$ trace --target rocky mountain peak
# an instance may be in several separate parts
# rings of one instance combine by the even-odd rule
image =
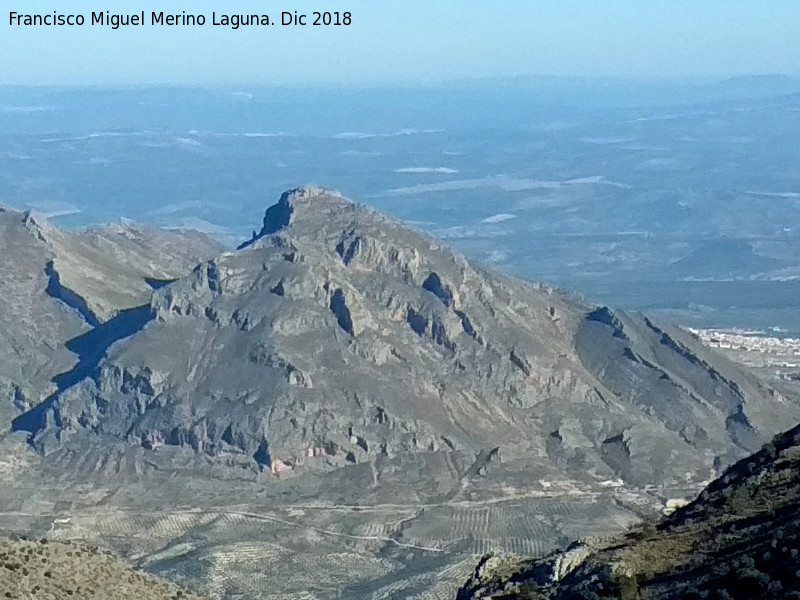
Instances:
[[[335,191],[315,186],[303,186],[284,192],[280,197],[279,201],[267,209],[264,216],[262,228],[259,232],[254,232],[252,239],[241,245],[240,249],[245,247],[266,236],[277,233],[292,225],[296,218],[305,219],[317,219],[321,216],[334,216],[344,211],[353,211],[357,207],[354,203]],[[361,207],[365,211],[369,209]]]
[[[53,403],[54,418],[37,421],[37,441],[71,431],[83,439],[99,433],[148,448],[164,445],[186,445],[212,457],[237,452],[245,463],[293,470],[317,463],[332,466],[442,450],[477,453],[499,448],[506,460],[544,462],[578,476],[645,484],[708,478],[716,461],[723,465],[775,432],[783,418],[800,417],[798,406],[790,401],[777,407],[765,387],[682,332],[639,316],[591,306],[549,287],[486,271],[430,237],[321,187],[304,187],[286,192],[265,214],[262,231],[236,251],[219,254],[151,293],[148,322],[107,348],[85,379],[59,392]],[[102,289],[94,286],[92,298],[102,298]],[[73,277],[75,293],[85,284]]]
[[[21,226],[20,213],[0,219],[0,273],[0,347],[7,349],[0,366],[1,421],[20,433],[4,437],[7,461],[0,465],[0,501],[10,507],[39,506],[47,518],[28,517],[46,531],[58,506],[72,505],[76,532],[94,531],[161,569],[219,583],[213,595],[253,597],[255,588],[290,598],[276,582],[308,592],[307,582],[284,574],[324,572],[326,556],[341,564],[342,534],[362,557],[381,557],[374,588],[335,580],[320,597],[415,597],[393,586],[398,567],[416,578],[421,565],[437,582],[446,564],[492,549],[541,554],[579,536],[610,535],[645,512],[662,508],[661,498],[688,497],[708,478],[800,416],[797,400],[781,397],[743,370],[706,348],[688,332],[640,315],[593,305],[547,285],[519,280],[475,265],[429,236],[319,187],[289,191],[266,212],[262,231],[239,250],[225,252],[184,232],[161,232],[127,226],[72,232],[52,227],[44,245]],[[174,507],[181,523],[192,509],[188,528],[161,527],[163,506]],[[571,554],[558,569],[561,574],[580,557]],[[273,557],[305,557],[287,565]],[[293,546],[277,552],[274,540]],[[268,553],[248,553],[262,543]],[[128,510],[133,521],[117,519]]]

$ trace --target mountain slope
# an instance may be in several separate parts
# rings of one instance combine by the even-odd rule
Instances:
[[[174,584],[150,575],[135,571],[121,561],[104,552],[69,543],[0,538],[0,590],[5,598],[21,600],[32,598],[100,598],[107,600],[200,600],[199,596],[188,593]]]
[[[588,472],[597,482],[617,478],[634,485],[683,483],[708,477],[715,462],[725,463],[757,448],[787,420],[800,417],[797,403],[781,397],[685,333],[642,317],[589,306],[553,289],[485,271],[431,239],[327,190],[304,188],[287,193],[266,212],[262,232],[238,250],[199,265],[181,279],[153,292],[149,309],[136,316],[129,337],[108,347],[102,359],[53,399],[52,406],[39,407],[18,421],[18,428],[31,430],[39,447],[57,448],[59,439],[81,444],[97,435],[146,447],[186,445],[211,456],[240,456],[242,463],[280,471],[368,462],[376,464],[384,457],[444,450],[474,453],[499,449],[504,461],[548,462],[579,478]]]
[[[148,303],[153,288],[159,281],[173,279],[202,258],[216,254],[220,248],[209,239],[191,232],[166,232],[130,225],[98,227],[77,232],[59,230],[37,215],[0,208],[0,254],[5,258],[0,263],[0,313],[3,323],[0,333],[0,346],[6,349],[0,362],[0,426],[6,427],[11,419],[40,402],[61,386],[52,379],[72,369],[81,351],[70,343],[124,311]]]
[[[653,529],[646,528],[630,534],[617,544],[581,559],[589,551],[580,548],[545,560],[524,563],[486,558],[471,580],[460,592],[459,599],[498,598],[509,600],[618,598],[623,599],[775,599],[800,598],[800,426],[777,437],[757,453],[740,461],[707,487],[694,502],[676,512]],[[573,562],[568,573],[560,572],[558,565]]]

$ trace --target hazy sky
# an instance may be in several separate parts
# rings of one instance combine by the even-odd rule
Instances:
[[[206,0],[119,0],[94,3],[86,0],[3,0],[0,27],[0,83],[83,84],[129,83],[360,82],[421,82],[456,78],[529,75],[667,77],[723,77],[752,74],[800,74],[800,3],[796,0],[741,1],[737,0],[454,0]],[[32,13],[83,13],[89,19],[90,12],[109,9],[120,12],[155,11],[203,13],[209,21],[205,27],[189,28],[140,27],[116,31],[100,27],[9,27],[9,11]],[[230,29],[210,26],[211,13],[265,13],[278,20],[283,10],[309,13],[320,8],[352,12],[351,27],[282,27]]]

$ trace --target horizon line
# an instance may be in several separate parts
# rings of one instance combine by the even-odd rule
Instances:
[[[37,89],[54,88],[73,89],[176,88],[219,88],[226,89],[244,86],[289,88],[298,87],[385,88],[410,88],[481,84],[489,84],[498,82],[522,84],[549,81],[555,82],[620,83],[628,83],[658,85],[712,85],[747,80],[779,80],[800,82],[800,74],[773,73],[766,72],[735,75],[649,76],[583,75],[551,75],[547,74],[513,75],[490,77],[460,77],[426,80],[402,80],[346,81],[273,81],[243,80],[239,82],[194,81],[148,81],[70,82],[0,82],[0,89],[22,88]]]

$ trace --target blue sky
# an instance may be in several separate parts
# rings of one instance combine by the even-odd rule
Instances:
[[[795,0],[744,1],[630,0],[503,0],[493,3],[482,0],[282,0],[192,0],[120,0],[98,4],[85,0],[4,0],[0,18],[0,83],[71,84],[161,83],[205,83],[212,84],[336,82],[359,83],[403,83],[479,77],[544,75],[653,78],[725,77],[755,74],[800,75],[800,3]],[[276,19],[282,10],[309,12],[322,8],[352,12],[353,23],[350,27],[252,28],[235,31],[209,26],[192,29],[142,27],[127,31],[98,28],[10,28],[8,11],[88,14],[113,5],[116,12],[154,11],[203,13],[210,19],[211,13],[266,13]]]

